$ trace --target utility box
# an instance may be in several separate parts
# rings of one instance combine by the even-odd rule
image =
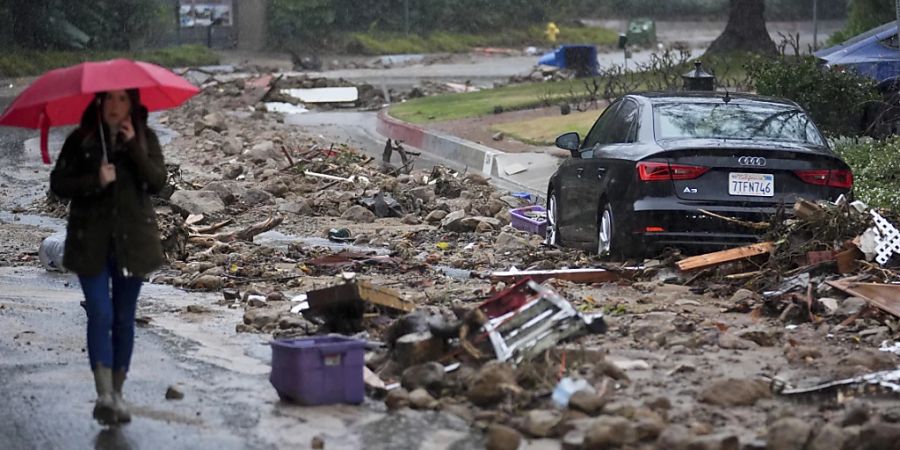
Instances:
[[[640,18],[629,21],[628,27],[626,35],[628,43],[632,45],[648,47],[656,44],[657,38],[655,22],[648,18]]]

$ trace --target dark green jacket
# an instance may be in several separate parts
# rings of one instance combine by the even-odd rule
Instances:
[[[87,276],[99,275],[110,256],[115,255],[121,275],[144,277],[164,263],[164,259],[155,212],[149,195],[158,192],[167,181],[167,173],[158,139],[153,131],[146,127],[146,149],[139,148],[137,137],[126,143],[108,147],[108,161],[116,166],[116,180],[104,189],[100,185],[99,176],[102,148],[96,133],[86,134],[76,129],[66,140],[51,176],[50,188],[58,196],[71,199],[63,264],[70,271]]]

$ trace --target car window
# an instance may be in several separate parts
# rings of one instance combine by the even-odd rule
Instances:
[[[788,105],[765,103],[727,103],[722,102],[696,103],[679,102],[654,105],[654,111],[656,126],[656,136],[658,140],[704,139],[767,140],[825,145],[824,140],[812,121],[803,111]]]
[[[622,103],[610,128],[609,137],[608,141],[603,143],[630,143],[635,141],[636,131],[638,123],[638,106],[634,101],[628,100]]]
[[[622,102],[621,100],[612,104],[603,112],[586,137],[582,147],[584,149],[590,149],[596,145],[609,142],[606,136],[609,132],[610,127],[616,115],[616,112]]]

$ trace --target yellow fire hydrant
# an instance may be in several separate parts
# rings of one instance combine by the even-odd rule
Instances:
[[[549,22],[547,25],[544,33],[547,39],[551,43],[556,43],[558,35],[559,35],[560,31],[557,25],[553,22]]]

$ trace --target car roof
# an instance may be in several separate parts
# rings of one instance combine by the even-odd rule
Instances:
[[[653,105],[672,103],[701,103],[718,102],[722,101],[726,94],[725,92],[693,91],[656,91],[652,92],[638,92],[626,94],[624,97],[630,97],[643,100]],[[766,104],[799,108],[795,102],[781,98],[739,93],[733,93],[729,92],[728,94],[731,98],[730,102],[737,104]]]

